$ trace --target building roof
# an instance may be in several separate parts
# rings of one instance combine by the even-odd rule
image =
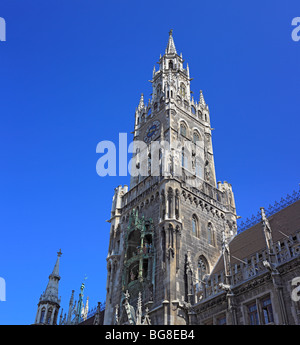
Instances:
[[[231,259],[231,265],[237,264],[241,263],[238,259],[242,260],[251,256],[256,253],[265,249],[266,248],[266,244],[263,232],[262,223],[260,222],[235,236],[229,243]],[[274,243],[285,240],[289,236],[294,234],[300,230],[300,199],[292,204],[272,215],[268,218],[272,232],[273,241]],[[223,256],[222,254],[213,269],[212,274],[218,273],[224,270]]]

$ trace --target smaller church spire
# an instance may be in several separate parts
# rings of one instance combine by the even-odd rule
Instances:
[[[60,299],[58,296],[58,289],[60,277],[59,274],[59,268],[60,258],[62,254],[61,249],[57,253],[57,259],[54,268],[52,272],[49,276],[49,280],[46,289],[40,298],[38,305],[38,309],[36,317],[35,323],[42,323],[51,325],[56,324],[58,312],[60,307]]]

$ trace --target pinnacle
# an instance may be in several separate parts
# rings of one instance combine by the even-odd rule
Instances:
[[[173,32],[172,28],[169,33],[169,37],[168,44],[166,50],[166,54],[177,54],[177,53],[174,42],[172,34]]]
[[[200,91],[200,104],[204,106],[206,105],[202,91],[201,89]]]

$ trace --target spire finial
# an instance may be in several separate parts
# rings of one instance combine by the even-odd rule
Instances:
[[[172,34],[173,34],[173,30],[171,29],[169,32],[169,37],[168,44],[166,50],[166,54],[177,54],[177,53],[174,42]]]
[[[59,251],[58,250],[57,254],[59,258],[62,254],[62,253],[60,248]]]

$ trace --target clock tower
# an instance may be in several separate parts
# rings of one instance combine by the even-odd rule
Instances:
[[[236,230],[236,209],[231,185],[227,182],[217,182],[216,177],[212,144],[209,108],[204,99],[203,92],[200,90],[198,102],[191,98],[189,66],[184,66],[182,55],[177,54],[171,29],[164,56],[159,57],[158,70],[154,67],[151,83],[153,88],[152,98],[146,105],[142,93],[135,115],[132,165],[131,170],[130,187],[116,187],[113,199],[110,222],[110,239],[107,260],[107,294],[104,324],[137,324],[142,312],[152,324],[165,325],[191,324],[195,322],[192,305],[196,303],[206,278],[218,260],[222,247],[222,238],[235,236]],[[134,312],[138,303],[139,308]]]

